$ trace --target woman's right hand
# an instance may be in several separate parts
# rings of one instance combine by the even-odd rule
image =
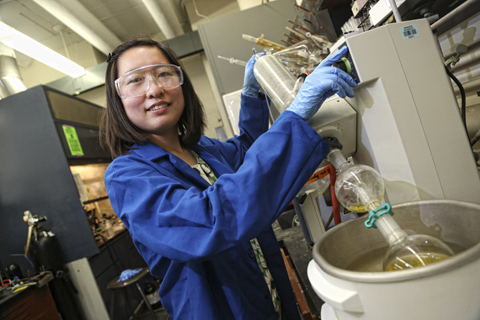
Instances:
[[[342,98],[348,97],[353,98],[354,94],[352,88],[358,86],[352,77],[345,72],[337,68],[332,66],[336,62],[346,54],[349,48],[345,46],[333,54],[324,59],[311,74],[307,76],[305,81],[291,105],[286,109],[295,113],[301,117],[305,121],[309,123],[324,101],[332,95],[337,94]]]

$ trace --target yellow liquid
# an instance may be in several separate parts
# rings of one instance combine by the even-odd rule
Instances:
[[[354,212],[361,213],[368,212],[376,207],[370,208],[366,208],[364,204],[358,203],[359,204],[354,204],[348,207],[349,210]],[[382,199],[377,199],[378,204],[381,200]]]
[[[351,211],[360,213],[367,212],[367,210],[364,205],[360,204],[355,204],[357,205],[351,205],[348,209]]]
[[[286,48],[285,46],[281,45],[266,39],[264,39],[261,37],[256,39],[255,43],[264,47],[270,47],[274,49],[276,51],[280,51]]]
[[[415,256],[414,254],[401,257],[396,257],[398,258],[386,268],[386,271],[391,271],[408,269],[413,268],[420,267],[440,261],[445,259],[449,257],[449,256],[443,254],[423,253],[419,253]]]

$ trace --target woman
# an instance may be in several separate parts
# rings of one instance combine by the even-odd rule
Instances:
[[[171,51],[160,43],[147,39],[133,39],[119,46],[109,57],[106,77],[107,105],[104,121],[104,141],[115,159],[106,170],[105,181],[112,206],[127,227],[138,250],[145,260],[154,276],[163,279],[159,292],[163,307],[173,319],[246,319],[250,320],[299,319],[294,296],[271,225],[282,212],[321,162],[329,149],[328,144],[307,124],[324,99],[336,92],[353,96],[354,81],[336,68],[319,68],[308,77],[292,106],[282,114],[268,131],[268,109],[264,95],[259,93],[260,86],[253,76],[253,56],[246,67],[240,114],[240,135],[222,142],[202,136],[204,121],[203,109],[188,77]],[[303,91],[309,94],[314,91],[315,97],[304,96]]]

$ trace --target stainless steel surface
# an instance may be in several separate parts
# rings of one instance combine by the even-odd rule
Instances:
[[[424,267],[410,270],[395,272],[359,272],[346,270],[360,258],[374,251],[386,250],[387,244],[379,231],[374,229],[368,229],[364,225],[367,216],[354,220],[349,220],[326,232],[322,238],[314,245],[313,252],[314,261],[327,273],[338,278],[357,282],[378,283],[398,282],[432,276],[462,266],[480,258],[480,233],[478,229],[480,225],[480,205],[450,200],[428,200],[401,204],[393,206],[394,217],[399,225],[408,233],[427,234],[438,238],[454,246],[458,253],[449,259]]]

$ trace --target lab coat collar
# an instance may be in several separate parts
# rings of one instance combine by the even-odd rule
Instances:
[[[163,157],[167,156],[171,158],[174,157],[178,159],[177,157],[166,151],[162,148],[153,143],[149,142],[143,145],[134,144],[130,151],[138,155],[147,160],[156,161]],[[218,178],[221,174],[228,173],[233,173],[232,169],[226,166],[219,161],[204,147],[198,144],[194,144],[189,147],[194,151],[211,167]]]
[[[155,163],[168,171],[172,170],[172,166],[174,167],[193,180],[204,187],[210,186],[196,171],[183,161],[174,155],[166,151],[153,143],[149,142],[143,145],[134,144],[130,151],[138,155],[144,159]],[[226,173],[233,173],[233,170],[216,159],[214,155],[207,151],[207,149],[199,145],[192,145],[191,148],[194,151],[210,166],[217,178]],[[164,157],[169,157],[169,162],[158,161]]]
[[[136,153],[137,154],[143,158],[147,160],[153,161],[165,156],[168,156],[169,154],[168,152],[153,143],[149,142],[143,145],[135,144],[131,147],[130,152]]]

